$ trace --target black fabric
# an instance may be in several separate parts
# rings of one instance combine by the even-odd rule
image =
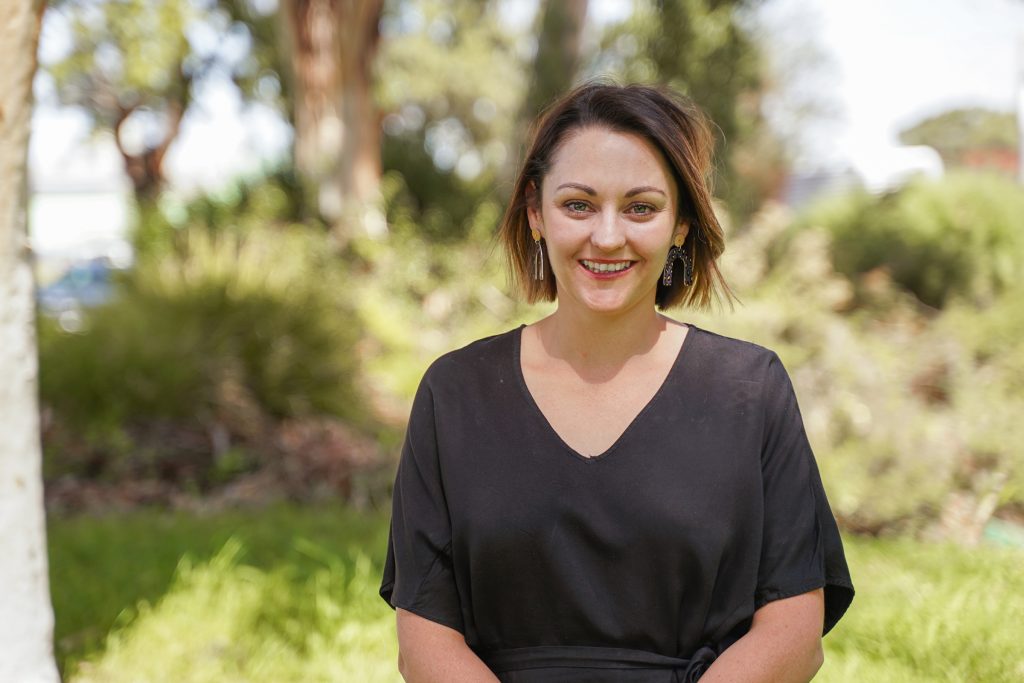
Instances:
[[[704,670],[708,651],[719,654],[748,630],[754,611],[766,603],[825,587],[827,633],[844,613],[854,593],[839,534],[804,429],[790,379],[773,351],[692,327],[662,387],[607,452],[589,459],[570,449],[550,426],[528,392],[519,363],[521,327],[442,356],[427,370],[415,398],[395,484],[391,536],[380,595],[391,604],[458,630],[485,662],[489,653],[555,646],[636,650],[687,661],[700,651]],[[523,665],[498,675],[505,683],[574,680],[572,668]],[[630,671],[629,681],[691,680],[668,665]]]

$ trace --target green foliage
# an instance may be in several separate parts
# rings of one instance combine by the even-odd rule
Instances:
[[[227,549],[221,560],[232,560],[228,575],[242,586],[223,585],[223,597],[209,596],[207,606],[250,593],[252,576],[274,590],[260,595],[273,619],[296,625],[266,630],[262,633],[292,629],[292,637],[301,638],[297,628],[316,638],[328,625],[310,621],[317,613],[312,601],[324,598],[320,593],[330,588],[329,603],[344,601],[347,616],[366,616],[365,610],[353,615],[351,605],[371,603],[373,618],[386,619],[391,612],[372,592],[354,584],[357,574],[366,586],[379,579],[389,521],[383,515],[359,513],[340,506],[308,507],[276,506],[254,511],[233,511],[204,514],[139,510],[129,515],[50,517],[48,530],[50,582],[55,611],[55,645],[59,663],[67,679],[75,680],[80,661],[97,657],[105,648],[108,633],[122,629],[152,610],[162,598],[181,583],[181,574],[203,572],[222,549]],[[179,634],[168,633],[196,645],[211,632],[195,633],[201,623],[182,620]],[[324,580],[324,570],[330,570],[329,586],[316,583]],[[122,675],[136,673],[135,662]],[[217,628],[224,627],[223,619],[217,617]],[[194,606],[187,606],[187,613],[194,616]],[[374,568],[366,578],[366,564]],[[393,665],[393,656],[381,660]],[[176,680],[197,680],[186,676]],[[237,615],[233,607],[227,614]]]
[[[982,312],[967,302],[953,304],[938,317],[893,283],[884,279],[864,285],[861,291],[832,267],[841,250],[823,230],[791,231],[787,215],[763,213],[748,231],[730,241],[722,267],[744,302],[728,315],[685,316],[713,330],[777,349],[794,380],[807,429],[834,511],[846,529],[872,533],[905,532],[972,540],[992,514],[1024,504],[1021,472],[1024,458],[1017,444],[1020,387],[1024,386],[1023,299],[1017,289],[1003,293],[992,307]]]
[[[950,166],[963,165],[965,155],[971,151],[984,150],[1005,150],[1015,154],[1018,150],[1019,130],[1014,112],[1001,112],[978,108],[953,109],[928,118],[900,132],[899,138],[902,143],[909,145],[927,145],[937,150],[946,164]]]
[[[417,234],[432,242],[453,245],[466,239],[473,226],[473,217],[485,203],[494,204],[496,177],[494,170],[485,168],[474,178],[464,178],[453,172],[439,170],[426,148],[420,132],[408,132],[385,137],[383,144],[383,164],[388,170],[381,182],[390,226],[415,224]]]
[[[158,206],[139,206],[131,236],[133,251],[140,262],[144,262],[181,251],[182,234],[192,229],[211,235],[226,233],[243,236],[270,226],[300,231],[304,226],[321,232],[326,228],[310,215],[309,208],[312,203],[296,173],[291,168],[279,168],[265,176],[252,179],[240,179],[226,185],[218,191],[186,200],[169,193],[163,194]]]
[[[381,24],[384,38],[377,64],[376,100],[382,112],[388,112],[383,121],[382,165],[391,187],[383,188],[390,205],[395,198],[395,174],[400,176],[402,207],[430,240],[454,242],[465,238],[481,202],[496,201],[501,192],[500,182],[516,159],[515,123],[526,88],[526,65],[516,48],[525,38],[500,24],[495,3],[451,3],[434,0],[415,0],[392,5]]]
[[[197,7],[184,0],[170,0],[154,3],[143,0],[123,0],[116,2],[101,0],[64,0],[54,4],[54,11],[61,13],[70,25],[73,44],[65,57],[49,67],[65,103],[85,105],[87,111],[97,116],[99,124],[112,128],[118,121],[119,107],[140,104],[159,109],[157,102],[182,86],[180,70],[190,51],[185,28],[198,17]],[[101,102],[101,95],[113,96],[112,102]]]
[[[833,198],[814,208],[795,226],[797,231],[813,226],[822,228],[831,236],[836,269],[854,279],[878,268],[929,306],[941,307],[957,296],[979,305],[990,302],[1024,274],[1024,190],[1012,182],[995,176],[972,174],[952,174],[939,181],[916,181],[890,194],[876,197],[863,193]]]
[[[761,50],[746,22],[744,13],[759,4],[758,0],[644,0],[637,3],[633,15],[621,24],[610,28],[602,38],[602,49],[588,71],[597,74],[611,73],[627,82],[656,82],[666,84],[694,100],[710,117],[717,129],[719,166],[718,170],[719,192],[732,212],[741,221],[750,216],[763,198],[757,191],[758,181],[737,175],[734,155],[742,153],[748,143],[765,147],[765,123],[759,109],[759,93],[762,88]]]
[[[385,515],[362,516],[342,509],[272,508],[258,513],[203,515],[137,513],[128,517],[55,519],[50,524],[51,568],[58,638],[66,679],[74,683],[90,681],[326,681],[330,680],[397,681],[394,615],[377,595],[387,531]],[[825,641],[826,663],[815,680],[902,683],[906,681],[1018,681],[1024,666],[1017,644],[1024,635],[1016,615],[1024,609],[1024,578],[1019,571],[1023,551],[847,537],[843,540],[858,593],[849,612]],[[84,647],[84,633],[91,633],[90,647]],[[111,628],[110,640],[98,640]]]
[[[581,54],[581,40],[584,30],[587,0],[566,1],[562,0],[548,0],[542,3],[538,11],[537,48],[531,73],[530,84],[525,94],[521,114],[523,119],[521,127],[525,132],[528,125],[544,108],[571,88],[577,75]]]
[[[325,237],[301,227],[251,228],[246,234],[223,227],[219,235],[192,224],[175,233],[173,241],[141,259],[113,302],[87,312],[83,331],[68,334],[46,319],[40,322],[40,389],[43,402],[54,409],[59,422],[101,449],[135,460],[140,458],[124,428],[158,423],[162,420],[187,423],[201,429],[241,414],[246,420],[329,415],[360,422],[367,414],[354,387],[357,369],[354,348],[361,332],[347,295],[348,282]],[[65,443],[51,450],[50,474],[79,469]],[[259,201],[273,201],[271,192]]]
[[[255,0],[205,0],[218,9],[210,11],[214,18],[210,23],[215,28],[227,27],[232,40],[245,40],[248,44],[248,53],[242,60],[230,63],[230,75],[232,80],[246,98],[262,102],[271,106],[284,114],[289,121],[293,120],[291,71],[290,56],[281,49],[281,30],[276,4]]]
[[[48,16],[51,21],[60,16],[68,27],[69,50],[53,63],[43,65],[54,79],[57,97],[61,104],[77,107],[88,116],[93,130],[110,132],[123,158],[137,198],[144,203],[153,201],[164,185],[163,158],[178,133],[192,97],[191,86],[202,70],[199,58],[190,59],[192,52],[187,33],[201,12],[198,6],[184,0],[170,0],[154,3],[143,0],[62,0]]]
[[[222,71],[240,85],[243,95],[274,102],[282,80],[270,68],[272,62],[266,41],[246,45],[253,35],[264,41],[270,36],[267,18],[244,0],[201,1],[183,0],[54,0],[48,9],[67,23],[71,42],[65,54],[43,68],[53,77],[61,103],[79,106],[92,117],[96,127],[115,131],[120,121],[136,107],[162,115],[176,102],[187,106],[191,99],[190,85],[214,71]],[[262,79],[272,78],[277,84],[272,85]],[[239,47],[250,54],[239,56]]]
[[[253,234],[244,238],[189,232],[183,252],[140,267],[117,301],[89,312],[83,333],[57,333],[50,325],[41,339],[43,398],[67,416],[89,421],[106,413],[114,422],[140,416],[173,417],[207,413],[215,407],[218,380],[237,378],[272,415],[352,414],[352,394],[345,388],[353,370],[351,350],[357,331],[341,297],[344,283],[307,234]]]
[[[954,340],[963,349],[964,361],[951,369],[950,378],[957,388],[952,398],[960,420],[961,438],[969,455],[957,474],[961,484],[985,492],[996,506],[1014,506],[1024,510],[1024,459],[1018,446],[1024,439],[1024,425],[1020,418],[1024,413],[1024,286],[1019,282],[991,306],[980,310],[965,303],[957,303],[937,323],[938,333],[947,339]]]
[[[47,25],[66,29],[68,44],[63,53],[41,64],[43,72],[52,78],[58,104],[74,107],[88,117],[93,132],[109,132],[121,153],[137,199],[147,205],[156,201],[165,186],[164,161],[169,148],[178,135],[195,96],[209,82],[230,77],[245,100],[264,102],[281,109],[285,78],[280,75],[280,58],[276,40],[267,43],[274,23],[245,0],[54,0],[47,9]]]
[[[703,0],[662,0],[639,3],[633,16],[606,37],[610,58],[620,62],[623,76],[630,81],[657,81],[664,82],[691,97],[703,107],[720,128],[725,139],[729,140],[751,123],[737,106],[741,93],[758,88],[759,79],[757,46],[741,23],[738,11],[758,3],[747,0],[734,0],[727,2],[711,2]]]
[[[353,253],[362,266],[353,266],[358,275],[351,286],[362,325],[366,332],[364,343],[368,384],[402,403],[397,410],[403,423],[409,410],[405,402],[410,400],[428,363],[444,352],[504,329],[525,313],[525,308],[507,295],[503,273],[504,259],[492,236],[502,208],[494,201],[482,201],[466,222],[467,237],[460,241],[438,241],[415,220],[416,212],[401,201],[393,201],[390,213],[391,229],[385,240],[359,239],[352,244]],[[390,173],[383,182],[387,196],[402,196],[402,176]]]

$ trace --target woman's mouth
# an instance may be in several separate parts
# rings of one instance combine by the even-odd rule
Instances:
[[[626,260],[622,261],[596,261],[583,259],[579,261],[582,267],[591,274],[598,276],[613,276],[624,272],[631,268],[635,262]]]

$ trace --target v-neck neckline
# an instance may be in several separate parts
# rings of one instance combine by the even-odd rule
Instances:
[[[688,349],[693,343],[692,333],[701,331],[698,327],[690,323],[684,323],[688,329],[672,364],[658,388],[652,396],[636,414],[614,441],[601,453],[591,456],[584,455],[568,444],[553,426],[536,401],[527,384],[522,365],[522,334],[526,324],[519,325],[513,336],[513,358],[514,374],[524,399],[548,435],[553,437],[563,450],[578,460],[593,463],[602,461],[615,452],[642,419],[659,400],[675,377],[679,373]]]

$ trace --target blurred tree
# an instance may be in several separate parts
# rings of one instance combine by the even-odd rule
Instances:
[[[41,470],[40,428],[37,398],[37,358],[34,332],[33,281],[26,236],[26,157],[30,125],[32,85],[43,6],[42,0],[10,0],[0,4],[0,96],[0,209],[0,327],[0,419],[0,546],[3,550],[0,573],[3,597],[0,601],[0,681],[58,681],[52,651],[53,615],[49,592]]]
[[[539,32],[537,53],[533,63],[531,83],[526,93],[522,114],[525,123],[529,122],[549,103],[570,89],[577,75],[580,64],[581,41],[588,5],[587,0],[546,0],[543,5],[542,18]]]
[[[253,35],[246,24],[233,16],[231,10],[240,11],[242,0],[225,0],[226,10],[212,0],[54,0],[50,10],[66,24],[69,44],[62,57],[44,67],[53,76],[60,104],[79,107],[90,116],[93,129],[110,131],[123,157],[137,200],[143,204],[154,202],[165,184],[164,158],[181,130],[181,125],[197,91],[208,79],[226,77],[236,81],[245,97],[279,103],[279,89],[265,67],[270,58],[264,49],[253,50]]]
[[[49,66],[62,104],[81,107],[91,117],[93,128],[110,130],[123,158],[137,198],[142,202],[155,200],[165,181],[163,164],[167,151],[179,133],[182,120],[192,98],[191,85],[202,65],[198,59],[189,60],[191,52],[185,29],[198,10],[185,0],[108,2],[103,0],[57,0],[52,10],[62,14],[69,24],[71,44],[64,58]]]
[[[233,31],[248,34],[247,53],[241,63],[230,70],[230,76],[243,95],[273,107],[290,122],[294,122],[293,102],[288,60],[290,56],[284,43],[282,22],[279,18],[279,3],[262,0],[216,0],[216,4],[228,17]]]
[[[113,131],[140,201],[153,201],[164,184],[163,161],[195,96],[209,79],[231,78],[245,99],[273,104],[294,127],[294,161],[319,212],[345,241],[355,224],[379,233],[385,225],[375,206],[378,195],[387,200],[390,220],[399,204],[411,222],[436,237],[459,239],[472,223],[482,201],[502,202],[501,184],[516,159],[523,123],[577,79],[587,0],[542,3],[536,36],[509,28],[502,2],[451,2],[440,0],[295,0],[275,3],[262,0],[55,0],[70,29],[71,44],[65,56],[50,66],[62,102],[83,107],[92,117],[94,128]],[[754,161],[779,147],[766,137],[760,114],[760,55],[741,18],[758,0],[642,0],[630,20],[610,29],[601,52],[584,74],[615,72],[626,80],[661,81],[689,94],[707,110],[721,130],[724,192],[733,209],[756,206],[776,177]],[[394,172],[386,188],[380,186],[382,172]],[[734,168],[753,179],[739,183]],[[373,82],[374,72],[388,76]]]
[[[710,117],[718,129],[719,144],[718,155],[722,162],[719,172],[724,197],[734,211],[744,216],[756,207],[760,198],[746,196],[747,191],[738,181],[733,164],[733,156],[748,139],[756,139],[765,122],[760,110],[762,82],[760,50],[746,23],[747,13],[759,4],[762,0],[638,0],[634,13],[625,21],[607,31],[600,51],[589,71],[616,73],[627,81],[664,83],[693,99]]]
[[[502,20],[499,3],[408,0],[389,3],[381,24],[383,41],[377,67],[387,77],[377,80],[376,99],[384,116],[382,150],[390,224],[415,228],[434,241],[452,242],[465,238],[482,206],[504,201],[498,175],[514,160],[517,118],[522,106],[532,56],[531,35],[511,28]]]
[[[1003,172],[1011,177],[1015,177],[1019,160],[1019,132],[1015,115],[1011,112],[1002,112],[979,108],[964,108],[951,110],[925,119],[899,133],[899,138],[902,143],[910,145],[927,145],[937,150],[947,167],[987,168]]]
[[[317,189],[319,209],[322,215],[333,223],[339,237],[346,238],[347,226],[361,224],[372,232],[382,227],[373,223],[373,205],[378,197],[381,172],[380,149],[380,123],[372,93],[373,64],[380,38],[379,25],[383,9],[383,0],[295,0],[280,3],[279,18],[282,24],[291,97],[295,165],[309,185]]]

